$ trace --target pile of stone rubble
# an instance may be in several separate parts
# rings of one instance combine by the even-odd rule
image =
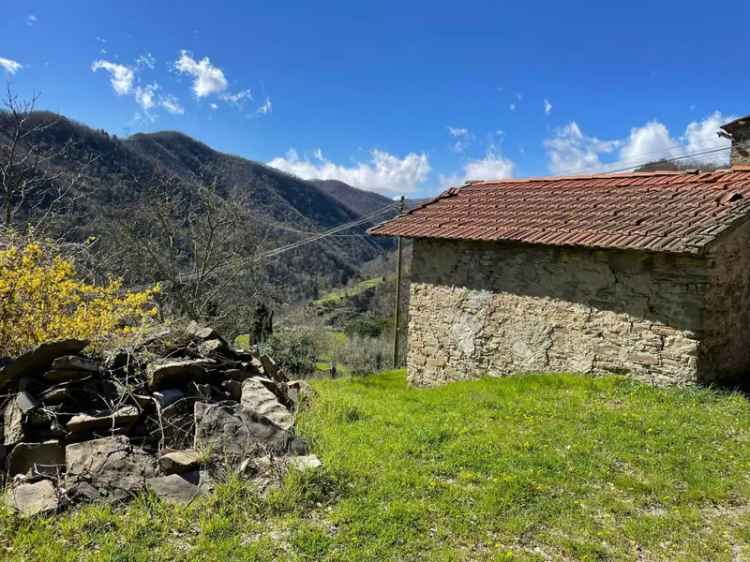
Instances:
[[[58,511],[80,501],[121,501],[147,489],[168,501],[185,502],[211,490],[216,482],[233,470],[256,480],[262,489],[277,481],[289,465],[304,469],[320,465],[303,440],[294,434],[295,415],[308,387],[301,381],[289,382],[270,357],[235,349],[212,329],[192,324],[183,330],[164,330],[145,339],[130,350],[118,350],[96,357],[83,354],[88,342],[76,340],[48,342],[17,358],[0,364],[0,384],[3,444],[0,453],[6,469],[4,501],[24,515]]]

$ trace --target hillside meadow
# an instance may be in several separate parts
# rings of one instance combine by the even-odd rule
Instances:
[[[124,507],[91,506],[60,516],[23,522],[5,511],[0,518],[0,551],[6,560],[343,560],[738,560],[750,557],[750,403],[739,393],[696,388],[654,388],[616,377],[595,378],[569,375],[533,375],[459,383],[432,389],[407,388],[403,370],[368,377],[313,381],[317,396],[299,426],[325,464],[318,472],[289,473],[282,488],[262,498],[245,482],[231,478],[217,493],[185,507],[171,507],[145,495]]]

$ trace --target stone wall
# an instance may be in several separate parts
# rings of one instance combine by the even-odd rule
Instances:
[[[706,364],[701,340],[704,321],[704,300],[710,276],[705,258],[620,251],[605,251],[511,244],[431,240],[416,240],[413,259],[410,312],[408,368],[410,381],[419,386],[490,375],[553,371],[595,373],[609,372],[628,373],[639,379],[659,383],[690,383],[700,381]]]
[[[708,255],[711,282],[706,295],[706,323],[704,340],[707,370],[717,377],[732,378],[750,373],[750,223],[747,223],[728,233],[715,243]]]

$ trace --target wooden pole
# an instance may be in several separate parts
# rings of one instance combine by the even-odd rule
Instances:
[[[396,293],[394,311],[394,328],[393,351],[393,369],[398,368],[399,348],[400,309],[402,268],[402,241],[399,235],[397,243],[397,264],[396,287]],[[403,214],[404,208],[404,197],[402,194],[400,201],[399,214]]]

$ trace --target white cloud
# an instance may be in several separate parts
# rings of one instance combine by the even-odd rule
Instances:
[[[34,14],[29,14],[26,18],[25,23],[26,21],[26,25],[30,27],[34,25],[38,20],[37,16]]]
[[[14,74],[23,69],[23,65],[18,62],[14,60],[9,59],[0,57],[0,68],[4,69],[7,73]]]
[[[552,106],[551,102],[547,99],[544,99],[544,109],[545,115],[550,115],[550,114],[552,110]]]
[[[490,147],[483,158],[468,161],[463,167],[462,173],[448,176],[440,176],[440,184],[444,188],[463,185],[466,181],[473,180],[488,180],[508,178],[513,176],[515,164],[509,159],[504,157],[498,153],[494,147]]]
[[[265,115],[266,114],[272,113],[272,104],[271,100],[268,96],[264,103],[257,109],[257,113]]]
[[[511,111],[515,111],[516,107],[517,107],[515,103],[511,103],[509,104],[509,108]]]
[[[234,94],[230,93],[223,94],[221,97],[222,100],[232,103],[236,105],[241,106],[244,101],[248,100],[252,101],[253,99],[252,93],[250,89],[246,89],[235,93]]]
[[[573,122],[556,131],[554,136],[544,142],[548,157],[550,171],[556,174],[569,174],[613,170],[631,166],[636,167],[643,164],[663,159],[680,158],[680,162],[693,162],[697,164],[716,163],[724,165],[729,162],[729,151],[712,152],[708,154],[690,155],[730,147],[730,141],[715,134],[721,125],[735,118],[731,116],[725,116],[716,111],[700,121],[690,122],[681,136],[675,138],[663,123],[653,120],[639,127],[633,127],[626,138],[603,141],[583,134],[577,124]],[[602,156],[613,153],[618,149],[617,157],[605,163],[601,160]]]
[[[389,195],[413,193],[427,178],[431,168],[426,154],[410,153],[401,158],[381,150],[373,149],[370,153],[371,159],[366,162],[358,162],[349,167],[337,164],[325,158],[320,148],[315,151],[315,161],[300,158],[295,149],[290,149],[284,157],[277,157],[270,161],[269,165],[305,179],[336,179],[356,187]]]
[[[181,105],[176,97],[168,94],[160,98],[159,105],[167,111],[172,114],[179,115],[184,114],[184,109]]]
[[[195,60],[187,51],[182,50],[179,59],[175,62],[174,67],[179,73],[187,74],[193,77],[193,84],[192,88],[195,95],[199,98],[205,97],[214,94],[218,94],[226,90],[228,86],[228,82],[222,69],[211,64],[210,59],[205,57],[199,61]]]
[[[143,54],[136,59],[136,67],[141,68],[146,67],[153,70],[155,68],[156,60],[154,56],[150,52],[146,52],[148,53]]]
[[[701,121],[689,123],[681,140],[685,146],[685,152],[689,154],[731,146],[731,141],[716,134],[721,126],[738,118],[733,115],[724,116],[719,111],[715,111]],[[693,157],[693,161],[700,163],[713,162],[719,162],[723,164],[729,164],[729,150]]]
[[[134,83],[135,75],[132,69],[126,66],[103,60],[97,60],[92,64],[91,69],[94,72],[102,69],[110,73],[110,78],[111,84],[115,92],[119,95],[125,95],[131,92]]]
[[[672,138],[666,126],[655,120],[649,122],[642,126],[632,128],[629,136],[620,149],[620,161],[624,163],[638,163],[646,161],[650,158],[657,159],[678,157],[682,152],[683,148],[676,139]]]
[[[158,84],[154,83],[144,87],[136,86],[134,93],[136,101],[141,107],[146,112],[156,106],[156,93],[159,88]]]
[[[456,140],[452,148],[455,152],[459,153],[463,153],[466,149],[471,143],[472,137],[468,129],[464,128],[455,128],[449,126],[448,129],[450,135],[456,139]]]
[[[135,101],[141,108],[142,113],[136,113],[138,119],[147,118],[153,122],[157,117],[152,111],[160,107],[172,114],[184,114],[184,109],[176,97],[170,94],[160,94],[161,88],[159,84],[155,82],[144,85],[140,84],[139,72],[145,67],[153,68],[156,60],[148,53],[139,57],[136,61],[135,67],[131,67],[104,60],[96,60],[90,68],[95,72],[100,69],[105,70],[110,73],[110,80],[115,93],[120,96],[132,94]]]
[[[604,141],[584,135],[577,124],[573,121],[556,131],[554,137],[543,142],[548,155],[550,169],[554,174],[573,173],[600,169],[602,165],[599,155],[613,152],[618,146],[617,141]]]
[[[218,109],[218,105],[215,103],[210,103],[210,107],[212,110],[216,110]]]
[[[514,163],[510,160],[496,154],[495,150],[489,150],[483,159],[473,160],[467,163],[464,168],[466,179],[498,179],[512,177],[514,167]]]

